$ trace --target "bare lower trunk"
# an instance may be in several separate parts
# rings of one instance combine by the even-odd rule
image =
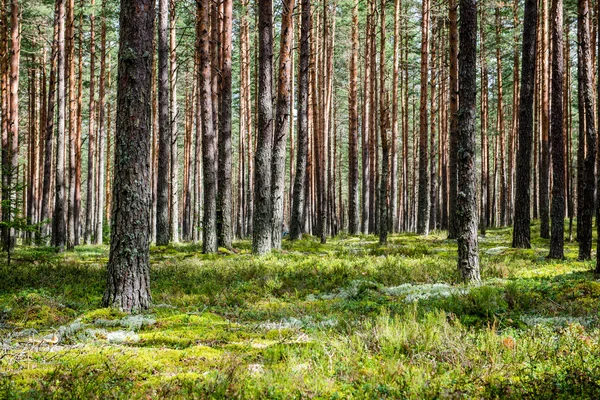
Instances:
[[[120,34],[116,129],[114,189],[110,255],[108,265],[107,284],[103,299],[103,306],[113,306],[129,312],[147,309],[151,303],[149,269],[150,215],[151,207],[149,157],[150,152],[151,124],[152,37],[154,29],[154,2],[149,0],[135,0],[121,3],[120,24]]]
[[[458,168],[457,220],[458,234],[458,268],[464,281],[469,282],[480,282],[477,229],[476,172],[476,142],[475,138],[476,120],[476,62],[477,12],[475,0],[460,0],[460,28],[459,77],[459,94],[460,102],[458,114],[459,135],[458,142],[459,151],[457,160]]]

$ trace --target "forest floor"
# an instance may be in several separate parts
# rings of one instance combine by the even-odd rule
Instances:
[[[577,243],[566,243],[566,261],[547,261],[548,241],[540,239],[536,225],[532,250],[509,249],[511,229],[492,229],[479,241],[483,284],[478,287],[459,285],[456,270],[456,243],[445,239],[446,233],[434,233],[426,238],[408,234],[391,236],[387,246],[379,247],[374,236],[338,237],[321,246],[314,238],[294,243],[284,242],[284,250],[262,258],[251,255],[249,241],[236,243],[237,251],[204,256],[198,244],[151,248],[151,283],[154,306],[147,314],[127,316],[115,310],[99,308],[103,290],[108,252],[107,246],[83,246],[63,255],[55,255],[50,248],[19,247],[10,266],[0,265],[0,398],[415,398],[600,398],[600,283],[591,272],[594,262],[577,262]]]

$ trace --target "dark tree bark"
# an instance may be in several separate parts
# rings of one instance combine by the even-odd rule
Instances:
[[[129,312],[147,309],[151,302],[149,268],[149,254],[151,201],[150,170],[149,161],[151,137],[151,96],[153,55],[152,48],[152,40],[155,14],[154,1],[148,0],[121,1],[120,22],[120,35],[118,79],[114,181],[110,255],[108,264],[107,285],[103,300],[103,306],[113,306]]]
[[[430,10],[430,0],[423,0],[422,4],[421,45],[420,95],[419,142],[419,176],[418,199],[417,233],[423,235],[427,235],[429,226],[429,184],[428,161],[428,108],[427,104],[428,98],[428,90],[429,32]]]
[[[563,122],[563,74],[564,70],[563,47],[563,7],[562,0],[553,0],[551,15],[552,47],[552,61],[551,68],[552,72],[551,124],[551,140],[553,175],[551,214],[551,237],[549,258],[558,259],[564,258],[564,229],[565,207],[565,156]]]
[[[217,249],[216,215],[217,175],[215,166],[216,140],[213,123],[213,112],[211,78],[210,49],[209,16],[208,11],[209,3],[201,0],[198,4],[198,12],[200,16],[200,29],[199,50],[200,64],[199,68],[200,80],[200,98],[202,114],[202,147],[204,186],[203,215],[203,253],[215,253]]]
[[[253,239],[252,244],[253,252],[257,254],[267,254],[271,249],[271,171],[273,123],[272,100],[272,76],[273,42],[273,19],[272,0],[261,0],[258,6],[258,41],[259,53],[258,76],[258,117],[257,146],[255,156],[255,171]]]
[[[578,0],[578,23],[580,54],[579,61],[581,88],[582,94],[580,98],[583,102],[583,118],[585,126],[585,154],[583,166],[583,185],[581,195],[579,199],[582,203],[582,216],[578,223],[579,245],[579,258],[583,260],[591,258],[592,238],[592,221],[595,208],[595,188],[596,136],[593,105],[593,73],[591,65],[591,52],[589,18],[590,11],[588,1],[584,0]],[[580,124],[584,123],[580,119]]]
[[[459,39],[460,43],[459,62],[459,95],[460,101],[458,115],[459,134],[458,141],[457,168],[458,179],[457,200],[458,268],[464,281],[469,282],[480,282],[477,229],[476,172],[476,162],[475,158],[476,148],[476,54],[477,32],[477,8],[475,0],[460,0],[460,30]]]
[[[218,155],[218,178],[217,221],[218,240],[220,245],[226,248],[231,248],[233,237],[232,214],[232,152],[231,129],[231,104],[232,82],[231,68],[232,40],[232,0],[223,0],[223,30],[221,47],[222,53],[220,104],[219,130],[218,141],[219,148]]]
[[[159,0],[159,10],[158,19],[159,23],[158,32],[158,98],[159,120],[159,144],[157,188],[156,217],[156,245],[164,245],[168,244],[170,239],[169,230],[169,207],[170,203],[169,194],[171,139],[171,123],[169,109],[169,41],[168,33],[169,25],[169,0]]]
[[[519,142],[517,153],[516,180],[515,207],[513,239],[512,246],[516,248],[530,248],[530,223],[531,219],[530,210],[530,203],[531,163],[533,135],[533,107],[535,80],[537,34],[536,30],[537,20],[537,0],[526,0],[523,25],[522,64],[521,85],[519,107],[518,138]]]
[[[309,189],[305,185],[308,156],[308,83],[309,61],[309,41],[311,22],[310,0],[302,0],[301,32],[300,37],[300,52],[298,85],[298,125],[297,144],[296,169],[294,180],[293,198],[290,228],[290,240],[296,240],[301,239],[305,223],[305,217],[304,213],[305,205],[305,191]]]
[[[272,158],[272,185],[271,189],[272,221],[271,243],[274,249],[281,249],[284,210],[285,168],[287,139],[290,121],[291,88],[292,74],[291,61],[292,57],[291,48],[293,37],[293,16],[294,0],[287,0],[283,5],[279,62],[279,73],[277,91],[277,105],[275,119],[275,127]]]
[[[65,187],[65,173],[64,169],[65,161],[65,109],[66,105],[65,92],[65,7],[64,0],[57,0],[59,12],[58,45],[58,92],[57,96],[58,102],[58,111],[56,149],[55,174],[55,201],[53,217],[52,242],[59,252],[63,251],[66,244],[66,215],[65,208],[66,204]]]

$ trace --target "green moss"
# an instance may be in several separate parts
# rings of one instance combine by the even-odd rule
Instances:
[[[456,270],[456,243],[438,231],[425,238],[412,234],[390,235],[387,246],[379,246],[375,235],[339,236],[322,245],[317,238],[308,236],[297,242],[284,241],[282,250],[261,258],[250,254],[250,241],[237,242],[234,251],[204,256],[198,243],[151,248],[151,287],[155,305],[135,322],[118,310],[99,308],[104,283],[108,246],[82,246],[64,255],[57,255],[50,248],[18,247],[12,267],[0,265],[0,332],[6,351],[0,361],[0,398],[352,398],[598,398],[600,394],[600,285],[591,272],[593,261],[577,262],[577,243],[566,242],[564,261],[547,261],[548,241],[538,238],[538,225],[533,225],[533,249],[510,249],[510,229],[490,229],[480,243],[483,284],[477,287],[461,286]],[[104,336],[118,330],[138,339],[119,344],[85,335],[87,329]],[[76,325],[82,334],[62,338],[52,347],[42,339]],[[412,296],[396,294],[390,288],[410,283]]]

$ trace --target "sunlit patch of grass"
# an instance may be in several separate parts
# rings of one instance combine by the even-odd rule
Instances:
[[[511,249],[511,228],[491,229],[479,240],[483,284],[476,286],[461,285],[456,266],[456,242],[437,230],[426,237],[410,234],[390,235],[387,245],[380,246],[376,235],[339,236],[322,245],[317,238],[307,236],[296,242],[284,241],[282,250],[260,258],[251,254],[249,240],[237,241],[232,250],[223,249],[216,255],[203,255],[200,243],[151,247],[151,283],[154,305],[145,315],[128,316],[117,310],[100,308],[109,246],[80,246],[73,252],[58,255],[49,247],[18,247],[10,268],[0,263],[0,398],[342,398],[562,398],[598,398],[600,394],[600,283],[591,271],[595,261],[577,261],[577,242],[566,242],[564,261],[547,260],[548,240],[539,238],[539,225],[533,224],[531,249]],[[55,344],[44,340],[57,333],[61,336]],[[110,340],[119,334],[126,340]]]

